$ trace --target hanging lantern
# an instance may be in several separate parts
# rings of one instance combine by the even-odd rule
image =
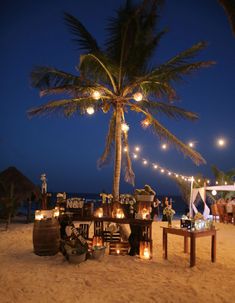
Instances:
[[[128,123],[127,125],[124,121],[121,125],[121,130],[125,133],[129,131],[129,128]]]
[[[151,245],[152,246],[150,241],[140,241],[139,254],[140,258],[146,260],[150,260],[152,257],[152,249]]]
[[[89,115],[95,114],[94,113],[94,108],[91,106],[86,109],[86,110]]]
[[[93,91],[92,96],[93,99],[98,100],[101,98],[101,95],[99,91]]]
[[[212,195],[215,196],[216,196],[217,192],[216,190],[212,190]]]
[[[134,100],[138,102],[142,101],[143,97],[142,93],[138,92],[136,92],[133,96]]]

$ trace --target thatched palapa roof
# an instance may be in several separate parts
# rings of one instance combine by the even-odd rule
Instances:
[[[4,197],[8,196],[9,197],[11,190],[11,186],[13,189],[13,194],[15,199],[19,202],[24,200],[31,199],[32,192],[37,198],[40,194],[40,188],[38,187],[19,171],[16,167],[10,167],[0,173],[0,197]]]

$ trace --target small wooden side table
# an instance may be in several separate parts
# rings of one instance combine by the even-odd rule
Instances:
[[[164,253],[163,257],[167,260],[168,249],[167,245],[168,246],[167,242],[168,242],[167,236],[168,234],[172,234],[185,237],[184,238],[184,253],[188,253],[188,238],[190,238],[190,267],[191,267],[195,266],[196,262],[196,239],[200,237],[212,236],[211,237],[211,260],[212,262],[216,262],[216,234],[217,230],[215,229],[211,229],[192,231],[186,229],[171,227],[166,227],[160,226],[163,230],[163,253]]]

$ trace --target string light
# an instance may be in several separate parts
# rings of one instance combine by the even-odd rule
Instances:
[[[224,147],[226,144],[226,142],[224,138],[219,138],[217,141],[217,145],[220,147]]]
[[[138,92],[136,92],[133,96],[134,100],[138,102],[142,101],[143,97],[142,93]]]
[[[128,123],[127,125],[124,121],[121,125],[121,128],[124,133],[128,132],[129,130],[129,128]]]
[[[218,185],[218,181],[214,182],[217,184],[215,185]]]
[[[127,152],[128,150],[128,148],[126,146],[123,150],[125,151],[123,152]]]
[[[139,160],[141,160],[143,165],[148,166],[146,165],[150,162],[150,166],[151,164],[153,169],[154,168],[156,170],[160,169],[159,170],[162,174],[166,172],[168,174],[166,175],[172,176],[172,174],[175,178],[179,178],[179,177],[183,180],[187,182],[192,182],[195,180],[193,176],[187,176],[174,172],[171,171],[173,170],[170,170],[154,163],[151,163],[151,162],[143,158]],[[138,157],[139,156],[135,153],[132,154],[132,155],[134,159],[137,159]],[[205,182],[208,184],[210,184],[210,180],[208,178]],[[135,149],[135,151],[137,151],[139,150],[138,146],[136,146]],[[199,179],[196,181],[199,183],[203,180]],[[218,184],[218,181],[214,182],[217,184]],[[227,182],[223,183],[226,185],[227,185]],[[125,149],[124,150],[125,152]]]
[[[139,146],[136,146],[135,149],[136,152],[139,152],[140,150]]]
[[[161,148],[165,150],[166,148],[167,150],[167,144],[162,144]]]
[[[94,108],[90,106],[90,108],[89,106],[86,110],[89,115],[95,114],[94,113]]]
[[[194,142],[189,142],[188,144],[192,149],[194,146]]]
[[[150,125],[150,121],[147,119],[145,119],[141,122],[142,126],[142,127],[146,128]]]
[[[94,92],[93,90],[92,97],[93,99],[98,100],[99,100],[101,96],[100,92],[95,90]]]

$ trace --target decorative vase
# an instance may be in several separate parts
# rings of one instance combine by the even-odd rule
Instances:
[[[167,216],[168,226],[168,227],[172,227],[172,217],[171,216]]]

